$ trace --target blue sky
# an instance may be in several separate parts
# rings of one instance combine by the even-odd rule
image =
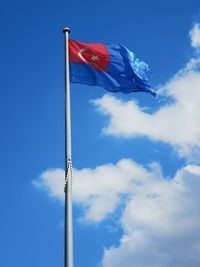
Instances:
[[[141,93],[125,95],[119,94],[110,94],[102,88],[71,84],[72,126],[72,139],[74,174],[74,237],[75,267],[134,267],[171,267],[197,267],[200,263],[200,211],[198,206],[200,193],[200,136],[199,119],[200,83],[199,62],[200,36],[199,13],[200,5],[198,0],[150,1],[49,1],[2,1],[0,12],[1,32],[1,47],[0,51],[1,65],[0,79],[1,89],[0,108],[1,128],[0,135],[1,169],[0,204],[1,219],[0,224],[0,267],[18,266],[23,267],[63,266],[63,222],[64,216],[63,193],[64,143],[64,46],[62,28],[68,26],[71,30],[70,37],[78,41],[98,43],[122,43],[150,65],[150,82],[160,94],[156,99],[147,94]]]

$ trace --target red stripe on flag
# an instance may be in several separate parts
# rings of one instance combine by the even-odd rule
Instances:
[[[70,63],[83,63],[88,64],[92,66],[99,71],[107,71],[110,60],[108,50],[106,46],[102,44],[91,44],[79,42],[73,40],[69,40],[69,59]]]

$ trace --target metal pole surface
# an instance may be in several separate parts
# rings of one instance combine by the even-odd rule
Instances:
[[[71,147],[71,125],[70,102],[70,91],[69,68],[69,35],[70,31],[68,28],[64,28],[63,31],[65,38],[65,190],[64,188],[65,194],[65,216],[64,251],[64,267],[73,267],[73,224],[72,203],[72,170]]]

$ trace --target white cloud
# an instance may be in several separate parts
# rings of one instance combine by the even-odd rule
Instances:
[[[99,99],[93,101],[93,103],[97,108],[100,113],[109,117],[109,121],[107,126],[103,130],[104,134],[127,138],[132,138],[138,136],[146,136],[149,138],[171,144],[178,151],[181,156],[190,157],[192,159],[194,147],[196,154],[200,146],[200,129],[199,125],[200,117],[200,111],[199,107],[200,99],[200,74],[196,68],[199,64],[199,59],[191,59],[187,66],[171,79],[168,83],[163,86],[160,90],[164,95],[173,99],[173,103],[163,106],[157,111],[152,114],[149,113],[138,105],[137,101],[130,101],[124,102],[114,96],[106,95]]]
[[[195,23],[192,29],[189,34],[191,39],[191,43],[192,47],[197,48],[199,48],[200,46],[200,25],[199,23]]]
[[[153,178],[148,179],[140,186],[133,188],[132,196],[127,204],[121,219],[121,222],[124,233],[118,247],[112,247],[105,250],[103,260],[103,267],[109,267],[111,266],[120,267],[124,266],[129,267],[137,266],[138,267],[167,267],[171,266],[182,267],[196,267],[200,266],[200,259],[199,255],[200,251],[200,209],[199,205],[200,193],[200,167],[190,165],[178,171],[174,178],[170,180]]]
[[[118,247],[112,247],[105,249],[102,263],[104,267],[108,267],[112,266],[119,267],[131,267],[135,266],[140,267],[168,267],[172,266],[181,267],[198,267],[200,263],[200,209],[199,205],[200,197],[200,166],[192,165],[188,165],[178,171],[172,179],[167,179],[162,175],[162,171],[157,163],[153,163],[147,169],[131,160],[124,159],[115,164],[106,164],[93,169],[74,170],[74,177],[73,196],[74,202],[83,206],[85,213],[83,219],[90,222],[99,222],[106,218],[107,215],[112,214],[123,201],[125,206],[120,219],[123,234]],[[52,169],[43,173],[38,180],[33,183],[38,187],[47,190],[50,196],[63,201],[64,170],[58,169]]]
[[[40,175],[39,179],[35,180],[32,182],[34,186],[47,192],[49,196],[56,198],[62,201],[64,201],[64,170],[57,168],[55,169],[50,169],[44,172]]]
[[[200,111],[199,107],[200,99],[200,74],[199,70],[200,64],[198,53],[196,57],[190,59],[184,68],[180,70],[177,74],[160,88],[158,93],[166,97],[169,97],[174,101],[170,104],[166,104],[152,114],[148,113],[148,110],[140,107],[136,101],[132,101],[124,102],[116,97],[115,96],[105,95],[101,98],[93,101],[93,103],[97,108],[100,113],[109,117],[109,121],[107,126],[103,130],[104,134],[127,138],[132,138],[138,136],[145,136],[151,139],[168,143],[174,147],[181,156],[185,157],[189,160],[193,161],[197,160],[199,163],[200,149],[200,129],[199,125],[200,117]],[[200,24],[196,23],[190,32],[191,44],[194,48],[200,47]]]
[[[152,173],[146,170],[140,165],[130,160],[124,159],[115,164],[109,164],[100,166],[94,169],[86,169],[78,170],[74,169],[73,174],[74,178],[73,185],[73,199],[75,203],[82,204],[85,209],[84,219],[88,221],[97,222],[103,220],[108,215],[115,211],[117,207],[121,202],[123,195],[128,193],[133,182],[138,183],[144,179],[147,179]],[[64,170],[60,169],[51,169],[42,173],[38,180],[33,181],[34,185],[47,191],[49,195],[63,201],[64,197],[63,187],[64,183]],[[155,174],[156,170],[153,171]]]

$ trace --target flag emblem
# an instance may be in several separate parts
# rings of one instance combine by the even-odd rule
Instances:
[[[87,44],[69,40],[70,54],[70,58],[69,56],[70,63],[84,63],[93,66],[96,70],[101,71],[107,71],[109,63],[109,54],[107,49],[104,45],[100,44]]]

